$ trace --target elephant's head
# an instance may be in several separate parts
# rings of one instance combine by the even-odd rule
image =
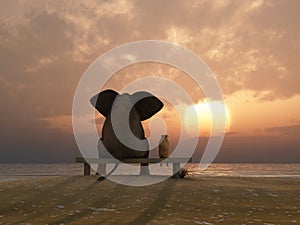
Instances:
[[[152,117],[154,115],[163,108],[163,103],[158,98],[147,92],[137,92],[132,95],[125,93],[120,95],[116,91],[108,89],[101,92],[90,99],[91,103],[102,115],[106,117],[102,130],[103,143],[107,150],[114,156],[118,158],[139,157],[148,157],[149,152],[143,151],[136,151],[128,146],[137,146],[142,142],[138,140],[145,140],[145,145],[143,145],[143,149],[148,149],[148,143],[145,137],[143,128],[141,122]],[[116,126],[118,131],[122,133],[123,140],[130,142],[129,145],[125,144],[122,140],[119,140],[120,135],[116,135]]]
[[[111,113],[112,107],[115,102],[115,109],[118,110],[130,110],[134,108],[136,109],[141,121],[151,118],[154,115],[159,111],[160,111],[163,106],[163,104],[158,98],[147,92],[137,92],[132,95],[126,94],[119,95],[116,91],[108,89],[108,90],[103,91],[96,95],[91,98],[91,103],[103,116],[108,117]]]

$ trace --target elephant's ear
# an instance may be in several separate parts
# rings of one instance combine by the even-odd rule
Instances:
[[[141,121],[148,119],[158,112],[159,111],[160,111],[163,106],[163,104],[158,98],[147,92],[137,92],[132,95],[133,100],[135,103],[135,105],[134,105],[139,114]]]
[[[118,93],[113,90],[109,89],[104,91],[103,91],[98,94],[94,96],[90,99],[91,104],[104,116],[106,117],[110,114],[113,103]]]

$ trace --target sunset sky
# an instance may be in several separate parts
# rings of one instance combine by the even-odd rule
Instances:
[[[87,67],[98,57],[114,47],[130,42],[144,40],[158,40],[167,41],[186,47],[195,53],[205,61],[218,80],[223,93],[229,118],[227,122],[228,127],[223,146],[215,162],[300,162],[300,76],[299,72],[300,38],[300,1],[294,0],[212,1],[208,0],[198,1],[119,1],[11,1],[1,0],[0,5],[0,97],[1,101],[0,120],[0,162],[73,162],[75,156],[80,155],[73,136],[72,125],[72,103],[77,84]],[[191,97],[198,112],[205,119],[208,114],[203,93],[185,73],[168,65],[150,62],[133,65],[116,72],[105,86],[119,91],[129,82],[141,77],[152,75],[170,79],[181,85]],[[165,106],[159,114],[167,123],[170,140],[175,144],[179,132],[178,119],[166,101]],[[199,159],[199,155],[209,133],[209,124],[200,135],[199,148],[194,158]],[[103,122],[103,118],[97,115],[100,119],[95,121]]]

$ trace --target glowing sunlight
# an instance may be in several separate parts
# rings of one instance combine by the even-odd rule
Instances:
[[[194,136],[195,132],[195,131],[199,130],[200,131],[200,135],[208,136],[210,134],[212,126],[212,113],[210,108],[210,104],[211,104],[217,109],[221,107],[222,107],[222,103],[218,102],[209,102],[205,100],[204,101],[200,101],[196,104],[187,108],[184,119],[185,127],[188,131],[188,133],[192,136]],[[231,124],[231,120],[229,111],[225,104],[226,122],[226,128],[225,132],[228,132]],[[221,110],[217,112],[216,118],[221,120],[222,118]],[[218,122],[216,127],[217,131],[221,131],[222,129]],[[198,124],[196,123],[195,114],[196,113]]]

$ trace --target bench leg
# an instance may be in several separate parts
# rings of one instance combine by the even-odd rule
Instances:
[[[176,163],[178,162],[174,163],[173,164],[173,174],[172,178],[180,178],[179,175],[180,167],[180,163]]]
[[[148,164],[149,163],[141,163],[140,170],[140,175],[150,175]]]
[[[84,176],[89,176],[90,174],[90,165],[86,162],[84,162]]]

